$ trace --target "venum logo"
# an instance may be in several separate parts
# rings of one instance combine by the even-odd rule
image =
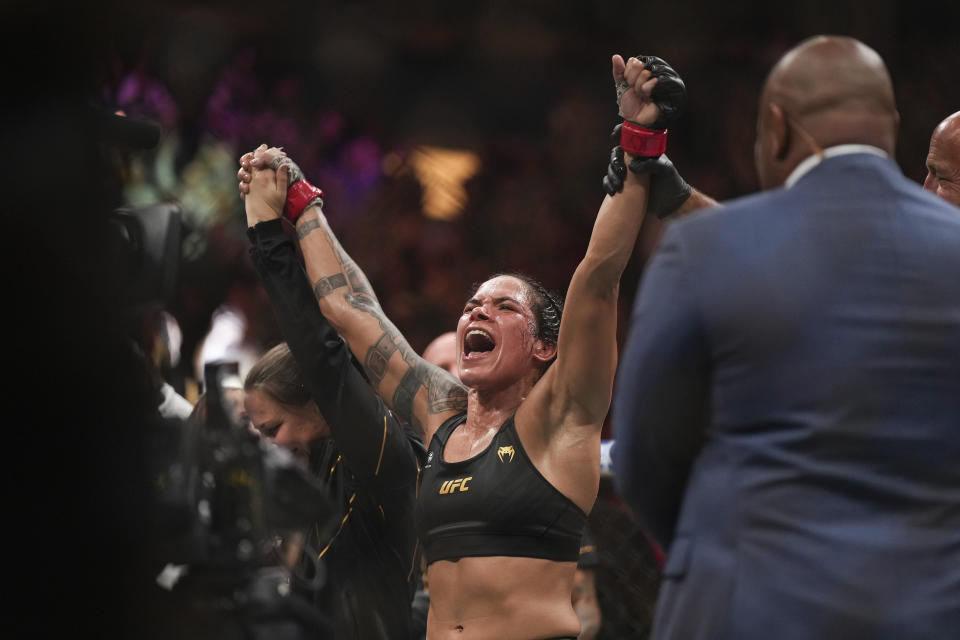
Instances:
[[[443,482],[438,493],[442,495],[452,493],[457,490],[464,492],[469,490],[467,483],[472,479],[472,475],[468,477],[460,478]]]
[[[508,462],[512,462],[515,454],[514,446],[509,446],[499,447],[497,453],[499,459],[501,463]]]

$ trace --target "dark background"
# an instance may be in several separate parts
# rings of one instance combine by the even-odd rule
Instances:
[[[284,147],[327,194],[326,210],[345,247],[366,271],[386,311],[419,351],[438,333],[452,328],[471,284],[499,270],[524,270],[554,288],[563,288],[583,252],[598,205],[616,112],[610,69],[610,54],[656,54],[668,60],[688,83],[689,109],[671,132],[668,153],[690,183],[721,200],[755,191],[752,150],[757,97],[766,73],[780,55],[805,37],[820,33],[855,35],[883,55],[893,77],[902,123],[896,158],[907,176],[922,182],[929,134],[942,118],[960,108],[960,9],[955,1],[817,1],[799,3],[525,2],[208,2],[122,3],[113,0],[87,3],[7,2],[2,4],[4,249],[7,391],[4,477],[6,560],[17,596],[8,602],[9,627],[17,637],[89,630],[102,637],[124,637],[129,619],[150,620],[145,581],[154,561],[140,544],[150,534],[150,446],[137,419],[147,399],[141,363],[129,355],[132,315],[119,294],[127,269],[106,223],[106,213],[121,205],[177,201],[185,210],[184,254],[176,293],[163,303],[183,329],[182,361],[170,374],[182,389],[193,373],[191,359],[215,308],[227,299],[242,300],[251,313],[251,342],[267,347],[281,338],[247,262],[242,206],[235,189],[236,156],[262,142]],[[421,213],[422,188],[409,162],[421,144],[472,150],[480,160],[460,216],[451,221],[430,220]],[[151,151],[125,150],[89,117],[89,104],[155,119],[162,127],[161,143]],[[621,337],[644,260],[662,227],[649,219],[622,284]]]
[[[168,198],[183,202],[196,234],[182,271],[182,287],[172,307],[185,332],[184,351],[188,355],[243,263],[241,204],[229,184],[237,156],[263,142],[284,147],[327,194],[326,208],[345,247],[367,272],[387,311],[417,350],[453,325],[471,284],[499,270],[523,269],[553,288],[563,288],[583,252],[601,195],[600,183],[611,144],[607,135],[617,121],[610,75],[610,54],[654,53],[672,62],[689,84],[689,108],[670,136],[669,154],[691,184],[720,199],[755,191],[752,148],[757,96],[767,71],[784,51],[811,34],[840,33],[855,36],[877,49],[890,65],[903,122],[897,159],[908,175],[922,182],[926,145],[934,125],[960,105],[956,4],[947,2],[662,3],[446,2],[278,2],[268,3],[168,3],[123,16],[123,27],[109,43],[109,66],[101,83],[103,103],[160,120],[168,154],[141,154],[143,170],[132,179],[141,202]],[[481,168],[466,184],[468,198],[461,216],[450,222],[433,222],[420,214],[421,185],[406,162],[421,144],[472,150],[480,156]],[[651,219],[622,288],[627,309],[644,259],[662,226]],[[256,339],[269,345],[279,337],[265,312]],[[204,191],[214,206],[198,207],[185,191]]]

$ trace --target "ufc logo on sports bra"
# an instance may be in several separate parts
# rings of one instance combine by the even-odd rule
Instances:
[[[464,492],[469,490],[467,483],[472,479],[472,475],[464,478],[460,478],[443,482],[439,490],[439,495],[448,494],[458,490]]]

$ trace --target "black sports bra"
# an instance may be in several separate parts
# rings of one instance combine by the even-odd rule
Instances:
[[[443,458],[444,446],[454,430],[466,420],[466,413],[449,418],[433,436],[422,472],[417,505],[417,524],[420,541],[428,563],[443,559],[480,556],[518,556],[577,562],[587,516],[579,507],[546,480],[534,466],[521,445],[512,415],[502,426],[486,449],[472,458],[457,462],[446,462]]]

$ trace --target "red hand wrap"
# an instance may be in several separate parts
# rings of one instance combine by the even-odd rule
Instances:
[[[650,129],[628,121],[624,121],[621,130],[620,146],[630,155],[644,157],[655,157],[665,153],[668,129]]]
[[[289,186],[287,196],[284,213],[286,218],[294,224],[310,203],[316,199],[324,197],[323,191],[311,184],[306,179],[301,179]]]

